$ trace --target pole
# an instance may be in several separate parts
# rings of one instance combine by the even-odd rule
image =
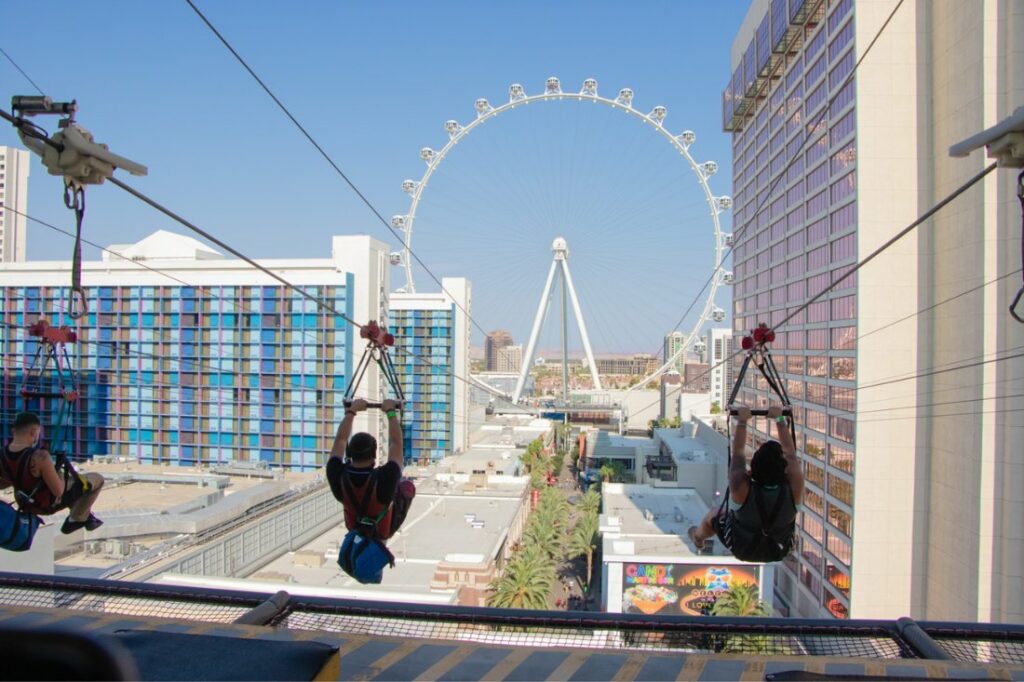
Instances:
[[[568,361],[568,319],[567,284],[564,275],[561,279],[561,301],[562,323],[562,360],[563,400],[567,406],[569,401],[569,391],[568,382],[569,378]]]

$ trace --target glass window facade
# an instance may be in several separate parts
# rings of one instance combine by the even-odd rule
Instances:
[[[73,362],[79,362],[78,396],[72,421],[71,450],[77,456],[113,455],[140,462],[187,465],[253,460],[302,469],[322,466],[331,445],[347,379],[351,330],[327,312],[308,311],[307,303],[282,287],[182,286],[136,287],[105,286],[88,289],[90,314],[76,325],[61,315],[68,294],[65,287],[0,287],[0,303],[6,320],[24,327],[43,315],[53,324],[69,324],[77,329],[80,341],[67,347]],[[23,400],[18,393],[37,346],[24,330],[2,327],[0,333],[4,379],[0,405],[5,423],[22,408],[39,412],[45,425],[54,422],[54,400]],[[343,286],[305,287],[331,299],[351,317],[350,292]]]
[[[403,429],[406,463],[430,464],[454,453],[454,372],[455,336],[454,323],[455,311],[453,307],[441,310],[419,309],[391,311],[391,326],[396,338],[395,366],[406,400]]]
[[[851,75],[855,60],[855,4],[849,0],[813,2],[814,20],[800,26],[799,49],[784,58],[782,78],[768,79],[763,99],[752,102],[742,119],[732,118],[727,128],[733,133],[733,193],[743,198],[734,217],[734,328],[740,337],[762,322],[772,324],[830,284],[839,281],[858,257],[857,210],[856,77]],[[856,581],[851,571],[856,455],[855,445],[857,294],[854,274],[786,326],[772,347],[798,416],[798,443],[807,481],[807,497],[799,521],[799,553],[779,570],[791,574],[777,583],[810,593],[801,603],[819,605],[819,614],[846,617]],[[738,398],[747,404],[760,407],[773,397],[765,385],[749,373]],[[799,112],[802,100],[802,117],[776,116],[776,98]],[[759,421],[751,434],[756,442],[772,436]],[[780,595],[791,605],[796,595]],[[781,289],[786,296],[765,295]],[[749,180],[758,177],[756,190]],[[769,139],[769,150],[760,145]]]

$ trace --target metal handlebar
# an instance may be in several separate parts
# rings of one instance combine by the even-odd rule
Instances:
[[[751,409],[750,412],[752,416],[768,416],[768,409]],[[782,413],[785,416],[792,416],[792,408],[789,406],[783,406]],[[732,416],[736,416],[739,411],[735,408],[730,408],[728,413]]]
[[[372,408],[377,409],[382,409],[382,402],[376,402],[366,401],[366,405],[368,409]],[[344,408],[347,408],[351,406],[353,402],[350,398],[343,401]],[[398,400],[398,405],[397,409],[402,410],[404,409],[404,403]]]

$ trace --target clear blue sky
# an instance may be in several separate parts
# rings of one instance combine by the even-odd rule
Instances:
[[[729,75],[729,47],[749,3],[672,1],[642,2],[205,2],[197,3],[386,217],[409,210],[400,182],[423,174],[419,148],[445,144],[444,120],[471,121],[476,97],[505,102],[510,82],[537,93],[548,76],[559,76],[567,92],[593,76],[606,96],[631,86],[638,109],[667,105],[669,129],[697,131],[696,158],[716,160],[722,168],[712,183],[715,194],[731,194],[729,137],[721,132],[720,93]],[[597,351],[654,351],[706,278],[712,265],[710,220],[691,173],[666,142],[621,113],[576,102],[511,112],[482,127],[449,155],[424,197],[412,246],[439,276],[468,276],[474,283],[474,317],[486,328],[505,327],[524,342],[550,260],[550,240],[561,233],[570,241],[572,269]],[[329,234],[363,232],[394,241],[182,1],[33,2],[31,12],[11,0],[0,4],[0,44],[54,99],[78,98],[81,123],[115,151],[149,165],[149,177],[129,180],[138,188],[255,257],[318,257],[330,249]],[[112,186],[90,189],[85,234],[99,244],[133,242],[157,228],[183,230]],[[61,182],[34,163],[30,183],[30,213],[67,228],[73,223],[61,200]],[[67,259],[71,240],[32,223],[28,246],[31,259]],[[0,59],[0,100],[7,109],[11,95],[31,93],[31,88],[6,60]],[[0,144],[19,144],[12,129],[0,129]],[[553,347],[557,339],[552,323],[541,344]],[[730,291],[722,290],[718,303],[728,310]],[[432,288],[421,272],[419,289]]]

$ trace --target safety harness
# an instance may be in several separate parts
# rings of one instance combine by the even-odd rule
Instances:
[[[761,524],[758,532],[736,522],[727,523],[720,534],[724,544],[734,551],[734,545],[741,548],[743,555],[736,558],[751,561],[776,561],[790,551],[792,537],[783,542],[774,537],[772,531],[786,499],[791,499],[792,492],[779,491],[772,509],[768,511],[760,485],[751,484],[750,488]],[[762,322],[753,332],[742,339],[742,346],[746,354],[729,396],[728,409],[730,417],[738,413],[735,401],[751,363],[759,370],[769,388],[777,395],[782,404],[782,411],[795,444],[795,424],[791,402],[780,374],[771,356],[769,344],[775,340],[775,332]],[[731,419],[727,419],[727,462],[730,469],[732,458],[732,430]],[[730,494],[728,484],[717,514],[720,519],[726,516]],[[767,416],[769,409],[752,409],[751,414],[755,416]]]

